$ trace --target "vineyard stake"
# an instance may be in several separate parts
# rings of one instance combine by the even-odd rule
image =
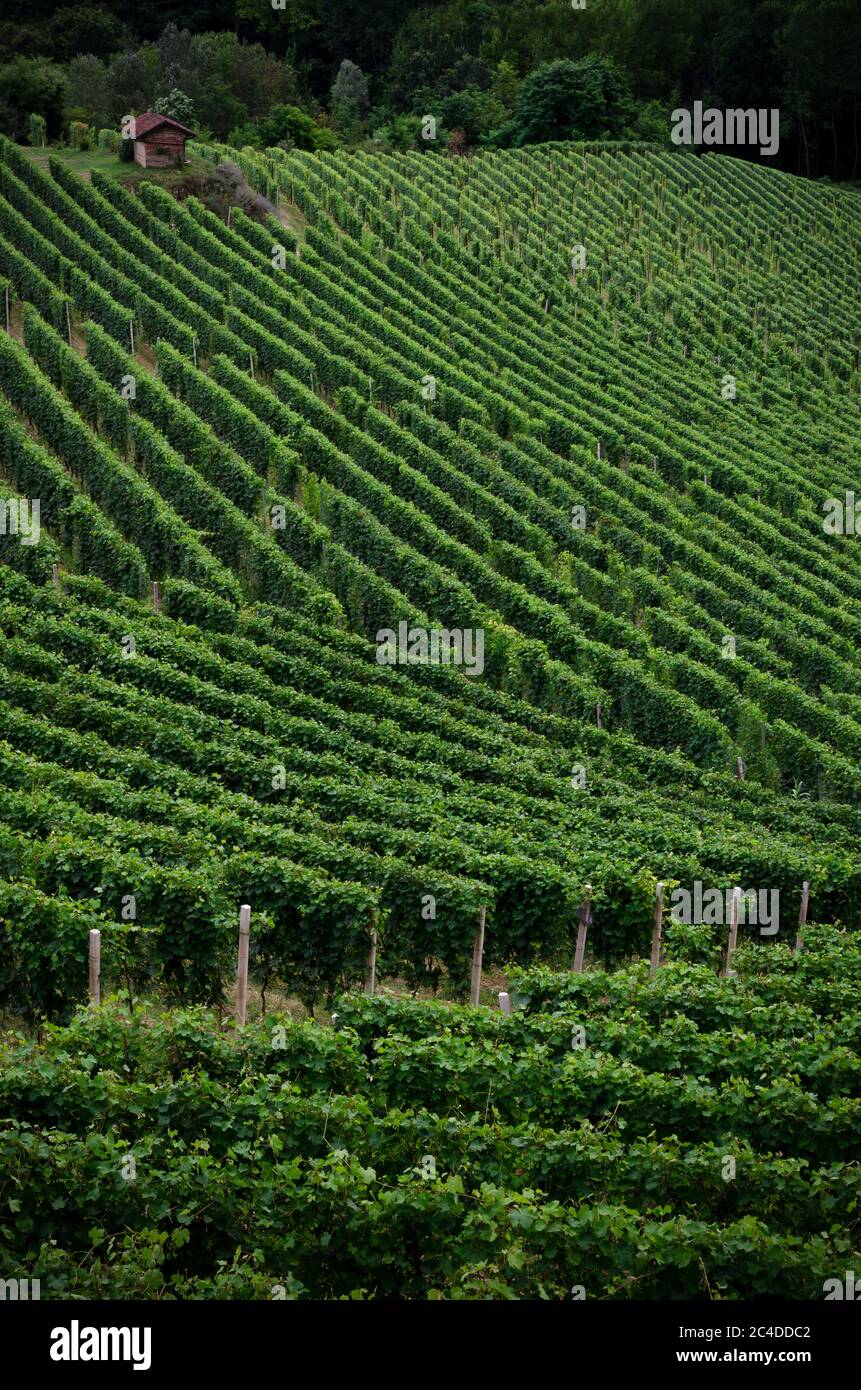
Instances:
[[[131,354],[135,355],[135,350],[134,327],[133,320],[129,319],[129,329],[131,349]]]
[[[578,910],[579,923],[576,941],[574,968],[574,973],[582,973],[585,953],[585,948],[588,929],[591,924],[591,903],[590,899],[591,885],[585,884],[586,895]]]
[[[472,963],[470,1002],[473,1006],[478,1006],[481,984],[486,914],[486,906],[482,904],[479,915],[479,928],[475,938]]]
[[[60,586],[59,571],[59,567],[57,563],[53,563],[52,566],[52,580],[55,591],[59,592]]]
[[[90,1004],[100,1006],[100,930],[92,929],[89,933],[89,948],[88,953],[89,975],[89,990]]]
[[[795,952],[799,952],[802,947],[802,931],[807,921],[807,916],[809,896],[809,882],[804,880],[802,888],[802,894],[799,917],[798,931],[794,948]]]
[[[736,762],[737,776],[740,781],[744,782],[745,780],[746,767],[741,757],[737,757]]]
[[[5,315],[6,329],[7,335],[10,331],[11,326],[10,313],[10,303],[9,288],[7,284],[4,289],[5,309]]]
[[[250,374],[253,380],[255,379],[254,364],[253,359],[253,355],[250,350],[248,355],[249,361],[249,366]]]
[[[231,229],[232,219],[232,212],[233,208],[231,204],[228,208],[227,223],[227,227]]]
[[[737,885],[732,891],[731,919],[724,973],[724,977],[729,978],[731,971],[731,964],[737,941],[738,917],[739,902],[741,890]]]
[[[511,1011],[510,995],[506,992],[499,992],[498,997],[499,1006],[502,1013],[506,1016],[510,1015]]]
[[[67,338],[69,347],[72,348],[72,333],[70,317],[69,304],[66,300],[65,307],[65,311],[67,330]]]
[[[161,611],[161,599],[159,583],[154,581],[152,584],[152,604],[154,613],[159,614]]]
[[[601,705],[599,702],[596,706],[596,725],[598,729],[602,729],[601,714]]]
[[[375,993],[376,975],[377,941],[377,933],[376,928],[372,928],[370,936],[370,948],[368,962],[368,968],[365,992],[372,997]]]
[[[654,975],[659,967],[662,934],[663,900],[663,882],[658,882],[656,891],[656,895],[650,966],[650,975]]]
[[[249,905],[241,905],[240,910],[240,920],[235,1015],[238,1026],[245,1026],[247,1014],[248,988],[248,972],[250,925],[251,909]]]
[[[197,342],[196,335],[193,335],[192,340],[192,345],[193,363],[195,367],[197,367]]]

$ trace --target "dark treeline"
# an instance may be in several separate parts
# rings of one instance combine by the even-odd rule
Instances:
[[[257,0],[162,1],[131,7],[123,0],[59,5],[48,0],[5,0],[0,30],[0,130],[23,140],[31,112],[44,116],[52,139],[73,119],[98,127],[114,124],[122,114],[152,106],[193,121],[202,134],[256,144],[285,142],[311,148],[339,143],[397,149],[416,143],[422,115],[433,113],[450,147],[523,144],[537,139],[620,137],[667,139],[670,110],[700,100],[709,106],[779,108],[781,118],[780,166],[817,177],[859,177],[858,84],[861,67],[861,9],[856,0],[582,0],[482,0],[424,4],[411,0],[366,0],[361,6],[333,0]]]

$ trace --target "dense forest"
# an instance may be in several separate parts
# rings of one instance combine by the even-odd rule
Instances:
[[[417,3],[413,0],[372,0],[360,7],[333,0],[189,0],[130,8],[119,0],[69,5],[43,0],[7,0],[0,28],[0,132],[26,140],[31,114],[44,117],[49,139],[62,139],[72,121],[97,129],[114,126],[123,114],[153,107],[193,125],[198,134],[241,144],[307,149],[347,146],[381,152],[410,148],[516,147],[551,139],[631,138],[667,142],[672,109],[699,101],[712,106],[777,109],[780,113],[779,167],[815,177],[857,178],[859,166],[858,99],[860,7],[851,0],[559,0],[477,0],[473,3]],[[432,113],[442,138],[423,143],[420,123]]]

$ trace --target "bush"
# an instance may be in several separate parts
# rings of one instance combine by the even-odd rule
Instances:
[[[333,131],[316,123],[313,118],[297,107],[280,104],[272,107],[268,117],[252,121],[230,132],[228,144],[238,147],[245,145],[261,148],[286,144],[291,148],[312,151],[336,149],[339,142]]]
[[[107,152],[117,152],[121,141],[121,137],[118,131],[110,128],[104,128],[98,131],[98,145],[99,149]],[[131,142],[124,142],[127,143],[131,145]]]
[[[610,60],[592,55],[577,61],[563,60],[541,65],[525,78],[520,89],[512,119],[504,129],[512,144],[518,146],[540,142],[584,139],[619,138],[626,130],[635,110],[627,76]]]
[[[418,149],[424,151],[443,150],[448,146],[449,132],[438,119],[434,139],[425,139],[422,134],[425,124],[425,115],[401,115],[396,117],[375,132],[375,139],[392,149],[398,151]]]
[[[92,143],[92,130],[84,121],[72,120],[69,125],[69,143],[73,148],[83,151],[90,150]]]
[[[29,117],[28,137],[30,145],[35,148],[43,148],[46,144],[46,137],[47,125],[44,116],[36,113],[31,113]]]

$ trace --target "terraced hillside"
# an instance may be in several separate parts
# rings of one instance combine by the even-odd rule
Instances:
[[[55,161],[48,176],[8,141],[0,149],[0,274],[9,293],[10,332],[0,337],[4,495],[41,501],[40,543],[2,536],[3,860],[16,1009],[61,1009],[83,995],[83,925],[99,920],[115,941],[105,960],[155,974],[185,1001],[217,994],[240,900],[261,915],[252,946],[258,977],[309,997],[363,975],[371,930],[379,932],[380,971],[422,980],[444,969],[463,980],[483,903],[487,964],[568,950],[583,894],[594,898],[593,947],[611,956],[647,948],[656,880],[778,888],[790,930],[804,879],[811,883],[811,917],[855,925],[861,898],[857,838],[861,716],[861,584],[852,535],[827,534],[828,502],[851,491],[859,441],[856,265],[859,195],[726,160],[620,148],[548,146],[469,159],[283,154],[245,165],[258,183],[290,200],[282,222],[221,221],[145,183],[139,197],[99,174],[88,185]],[[483,672],[419,661],[379,664],[377,632],[402,625],[484,632]],[[48,969],[35,944],[45,923],[58,921],[72,965]],[[152,612],[151,582],[161,585],[163,612]]]
[[[8,331],[0,334],[0,1009],[39,1031],[5,1041],[0,1072],[0,1277],[42,1277],[46,1296],[111,1297],[814,1297],[856,1259],[861,709],[861,581],[850,501],[858,452],[858,194],[725,159],[618,146],[546,146],[467,159],[236,152],[249,178],[280,204],[264,226],[233,212],[230,224],[145,182],[137,195],[98,173],[86,184],[55,161],[48,174],[0,141],[0,277]],[[742,929],[733,972],[720,978],[726,923],[665,921],[665,964],[648,969],[655,893],[696,884],[779,893],[778,933]],[[442,982],[448,999],[465,993],[482,908],[485,967],[511,968],[513,1014],[358,995],[375,941],[377,980],[399,994]],[[202,1007],[229,1002],[239,904],[251,904],[252,1022],[233,1033]],[[433,662],[419,639],[436,629],[482,635],[481,662]],[[290,996],[313,1008],[341,992],[332,1026],[260,1013]],[[100,930],[103,1008],[86,1011],[88,933]],[[586,972],[570,968],[584,900],[592,902]],[[811,887],[804,950],[794,949],[802,883]]]

